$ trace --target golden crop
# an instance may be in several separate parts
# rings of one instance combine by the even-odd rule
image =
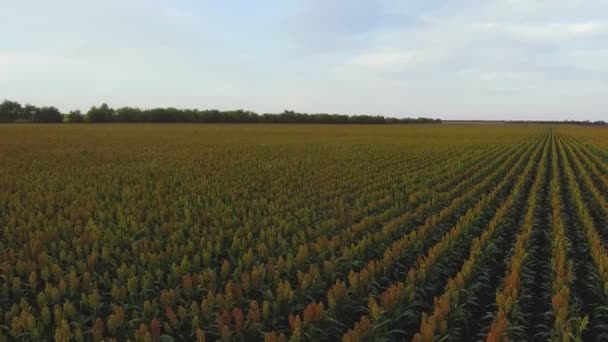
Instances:
[[[608,145],[604,129],[568,126],[528,125],[342,125],[184,124],[50,125],[0,125],[0,340],[235,341],[402,340],[433,341],[437,339],[506,341],[536,338],[560,341],[602,338],[608,328]]]

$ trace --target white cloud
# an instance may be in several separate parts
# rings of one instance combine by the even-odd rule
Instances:
[[[356,65],[367,67],[395,67],[399,68],[404,67],[410,67],[416,64],[416,58],[412,53],[406,52],[378,52],[376,53],[364,54],[356,56],[351,61]]]
[[[527,41],[532,41],[549,43],[560,42],[565,40],[594,38],[608,33],[608,23],[597,21],[582,21],[584,22],[564,23],[526,23],[522,24],[502,23],[485,23],[477,25],[482,29],[486,29],[504,35],[511,36],[516,39],[521,39]]]
[[[444,1],[384,0],[367,2],[306,0],[287,2],[276,0],[262,3],[238,2],[139,0],[128,2],[113,0],[91,3],[72,0],[57,0],[52,3],[27,0],[17,2],[0,0],[0,32],[11,32],[0,39],[0,95],[35,103],[60,105],[65,109],[82,108],[105,101],[115,105],[151,106],[160,105],[230,108],[241,107],[261,111],[279,111],[286,108],[312,112],[342,112],[399,115],[438,115],[454,118],[486,117],[553,118],[575,112],[584,112],[592,119],[601,118],[608,103],[603,94],[608,90],[608,2],[596,0],[480,0]]]

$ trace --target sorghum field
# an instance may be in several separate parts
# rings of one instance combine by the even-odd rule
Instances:
[[[0,340],[235,341],[271,341],[464,340],[594,340],[608,337],[608,130],[597,128],[538,125],[206,125],[15,125],[0,125]]]

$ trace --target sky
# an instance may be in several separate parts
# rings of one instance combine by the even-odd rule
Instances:
[[[608,0],[505,0],[499,1],[367,0],[172,0],[0,0],[0,97],[36,105],[53,105],[64,111],[87,108],[105,102],[112,106],[244,109],[260,112],[280,112],[286,109],[305,112],[384,115],[398,117],[426,116],[445,119],[608,120]]]

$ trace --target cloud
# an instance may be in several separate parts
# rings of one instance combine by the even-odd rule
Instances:
[[[441,115],[447,118],[544,118],[583,112],[586,119],[602,118],[608,102],[602,94],[608,89],[608,68],[605,61],[608,56],[608,4],[602,1],[558,0],[465,0],[456,2],[399,0],[358,1],[339,0],[333,1],[312,0],[249,2],[177,1],[149,0],[89,2],[59,0],[52,3],[25,0],[17,2],[4,1],[0,15],[0,31],[12,33],[3,36],[0,46],[0,94],[27,102],[60,105],[62,109],[85,108],[103,101],[118,105],[151,106],[158,105],[233,108],[241,107],[263,112],[278,111],[288,108],[312,112],[341,112],[398,115]]]
[[[395,68],[412,67],[415,63],[415,58],[412,53],[404,52],[380,52],[374,53],[360,55],[353,58],[352,62],[356,65],[371,67],[386,67]]]
[[[517,23],[498,23],[494,22],[472,24],[481,30],[492,31],[500,35],[512,37],[516,39],[541,43],[552,43],[575,39],[585,39],[600,38],[608,33],[608,23],[601,21],[581,21],[583,22],[565,23],[527,23],[523,24]]]

